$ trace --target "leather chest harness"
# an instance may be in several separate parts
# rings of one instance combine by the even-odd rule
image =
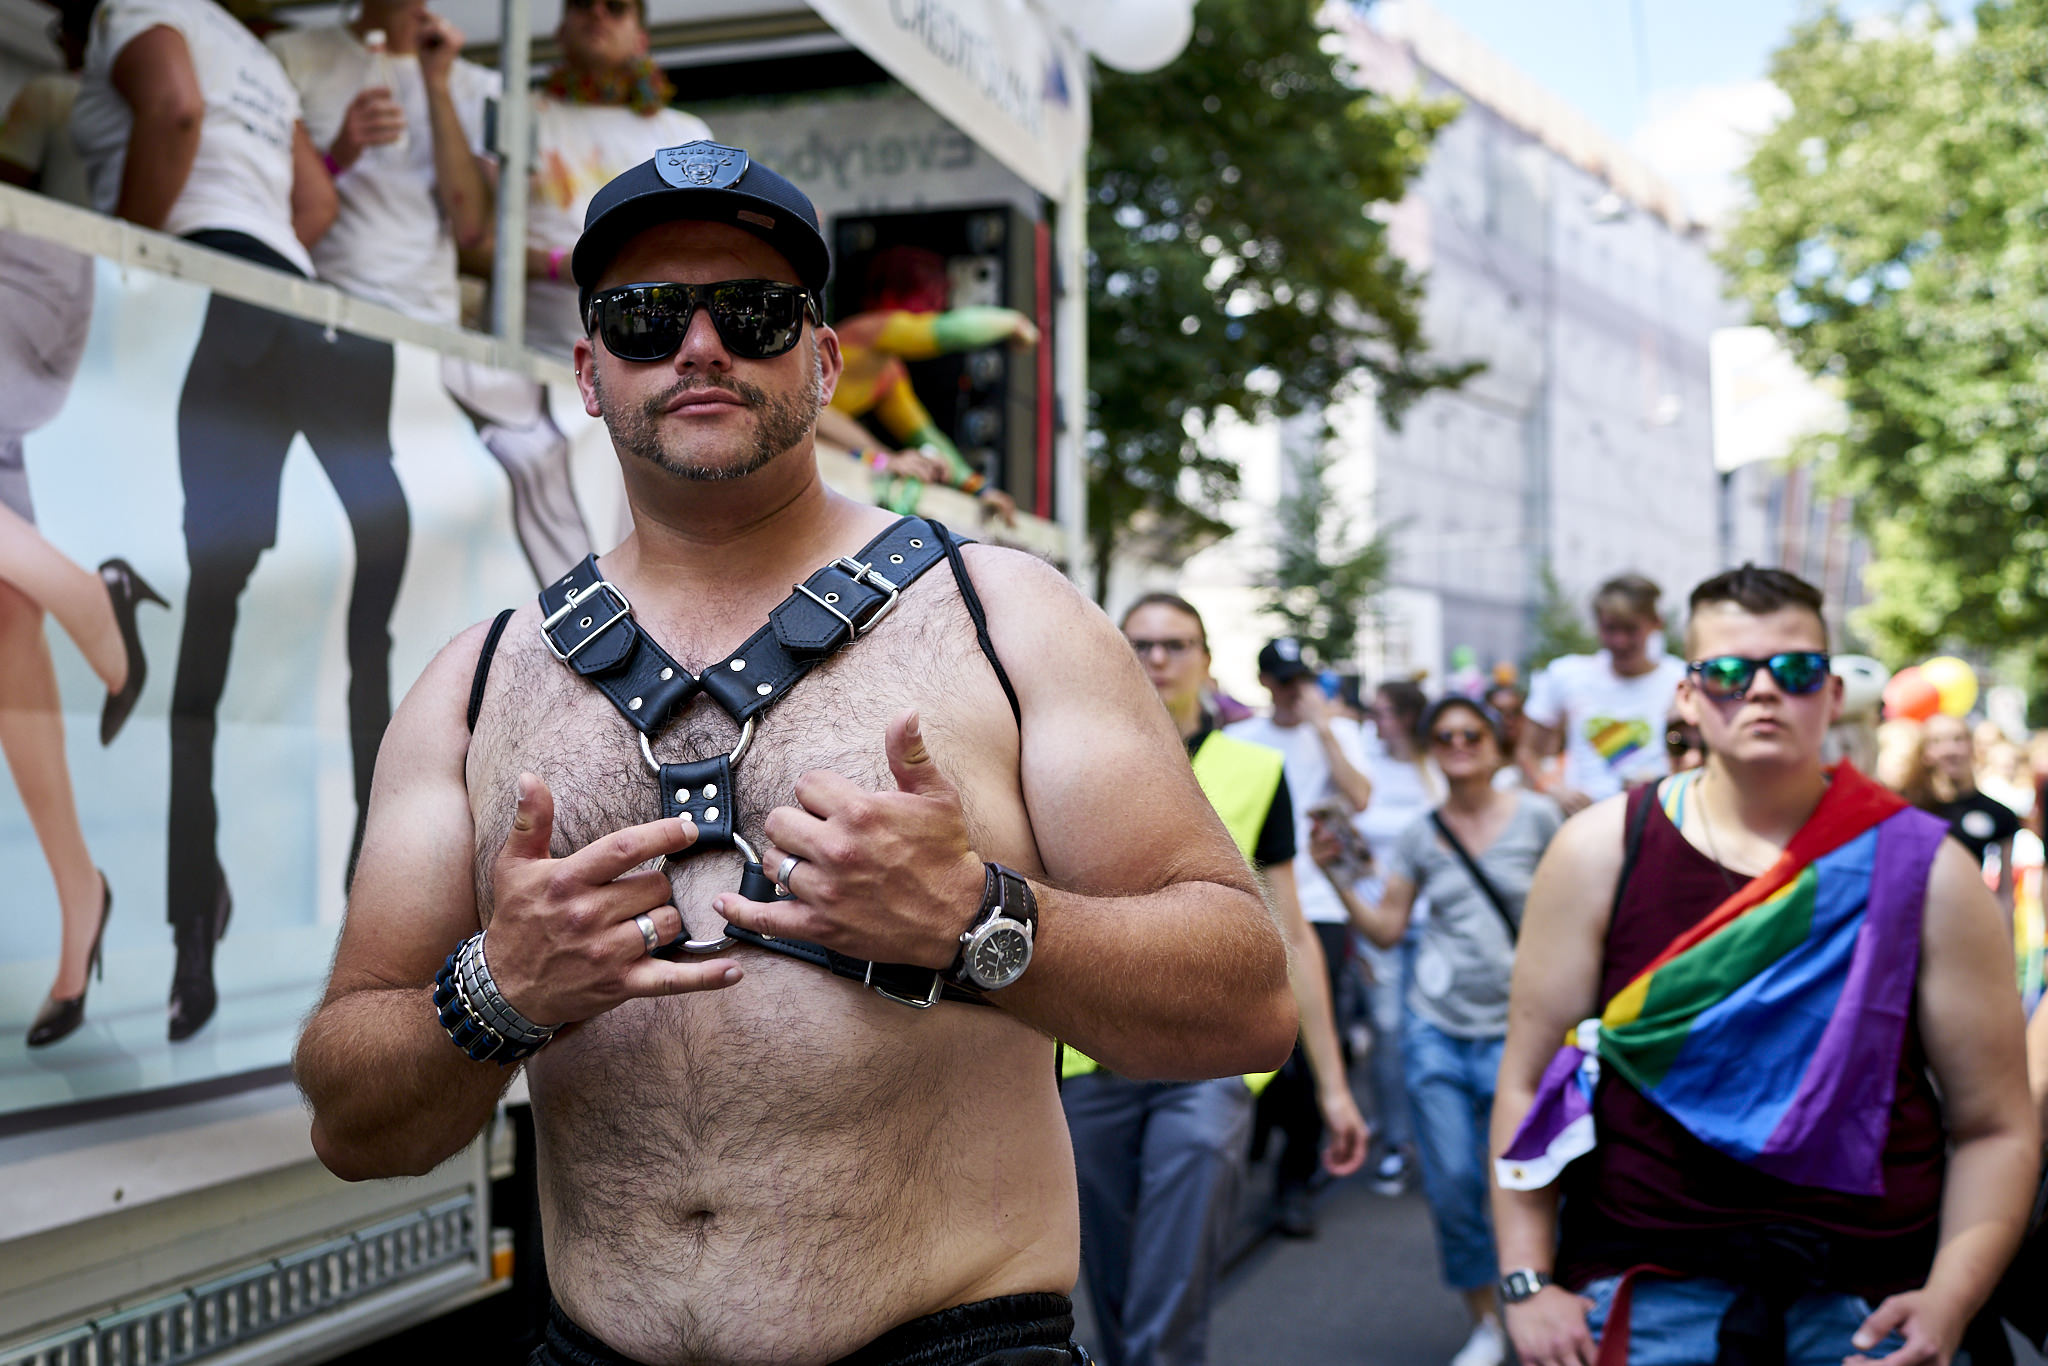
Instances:
[[[745,861],[738,893],[757,902],[788,899],[789,895],[765,870],[754,847],[737,828],[735,778],[762,716],[818,665],[875,628],[896,605],[904,589],[943,558],[950,561],[992,664],[995,658],[956,547],[965,542],[935,522],[905,516],[852,556],[840,557],[816,571],[770,612],[768,622],[735,651],[697,676],[678,663],[638,624],[625,593],[603,578],[594,554],[540,592],[541,638],[558,660],[601,692],[638,735],[641,753],[658,788],[661,812],[694,825],[698,837],[687,853],[736,849]],[[770,937],[727,923],[718,939],[692,940],[685,934],[654,951],[660,957],[715,954],[741,942],[808,962],[855,981],[898,1003],[924,1010],[942,999],[989,1004],[931,968],[856,959],[816,944]],[[661,762],[654,741],[681,710],[700,694],[708,696],[742,728],[731,753],[682,762]],[[998,676],[1015,709],[1015,695],[997,663]]]

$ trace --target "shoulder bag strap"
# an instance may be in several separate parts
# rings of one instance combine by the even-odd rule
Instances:
[[[1440,835],[1460,861],[1473,881],[1501,918],[1512,945],[1518,942],[1518,927],[1507,908],[1506,900],[1441,817],[1440,811],[1433,810],[1429,817]]]

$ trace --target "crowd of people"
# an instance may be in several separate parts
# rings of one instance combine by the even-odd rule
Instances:
[[[1412,1162],[1435,1225],[1444,1283],[1464,1299],[1473,1327],[1453,1366],[1522,1361],[1591,1364],[1598,1334],[1623,1332],[1632,1361],[1932,1359],[2010,1360],[1996,1315],[1956,1314],[1991,1289],[2034,1191],[2033,1131],[2048,1085],[2048,1026],[2033,1031],[2032,1107],[2025,1105],[2015,981],[2040,997],[2040,839],[2048,745],[1951,715],[1882,721],[1832,673],[1819,594],[1790,574],[1744,566],[1695,589],[1682,638],[1668,636],[1657,585],[1633,573],[1603,583],[1590,602],[1601,649],[1551,660],[1523,692],[1510,677],[1433,697],[1403,678],[1363,695],[1356,678],[1317,671],[1296,639],[1270,641],[1256,661],[1269,706],[1260,714],[1215,688],[1200,614],[1184,600],[1154,593],[1127,613],[1124,632],[1195,746],[1213,733],[1279,754],[1278,790],[1254,861],[1316,927],[1346,1045],[1365,1040],[1375,1187],[1396,1194]],[[1758,928],[1805,864],[1827,901],[1799,903],[1770,986],[1809,1027],[1849,1001],[1840,1031],[1916,1015],[1890,1047],[1829,1060],[1876,1065],[1881,1102],[1829,1093],[1800,1066],[1844,1037],[1775,1038],[1801,1026],[1723,984],[1678,1007],[1646,990],[1655,967],[1710,977],[1732,953],[1697,927],[1756,905]],[[1926,905],[1887,909],[1892,935],[1950,935],[1969,949],[1933,948],[1883,992],[1823,950],[1789,943],[1824,914],[1876,944],[1869,922],[1902,886]],[[1329,1102],[1299,1105],[1276,1083],[1256,1092],[1257,1129],[1284,1133],[1271,1224],[1282,1234],[1313,1237],[1314,1120]],[[1138,1332],[1122,1301],[1092,1282],[1109,1362],[1201,1362],[1199,1333]],[[1724,1070],[1734,1041],[1768,1072],[1737,1087],[1696,1075],[1674,1089],[1663,1071],[1704,1062],[1674,1046],[1691,1029]],[[1578,1126],[1557,1125],[1559,1040],[1614,1067],[1625,1087],[1581,1063]],[[1861,1176],[1826,1168],[1846,1160],[1812,1132],[1822,1119],[1862,1127]],[[1613,1043],[1660,1005],[1667,1010],[1652,1066]],[[1822,765],[1869,727],[1877,778]],[[1960,1220],[1996,1212],[1973,1252],[1950,1250]],[[1257,1150],[1238,1125],[1209,1134],[1242,1164]],[[1084,1201],[1084,1248],[1116,1239]],[[1177,1305],[1203,1302],[1213,1267],[1190,1274]],[[1778,1122],[1795,1098],[1815,1112],[1791,1139]],[[1525,1130],[1572,1129],[1563,1146],[1531,1147]],[[1272,813],[1295,815],[1294,868]],[[1862,838],[1860,861],[1837,867],[1843,832]]]
[[[611,421],[640,531],[609,559],[645,615],[620,627],[622,667],[672,682],[655,623],[740,701],[692,723],[784,805],[682,827],[587,771],[692,770],[655,759],[641,688],[600,696],[552,633],[495,629],[460,636],[393,718],[386,632],[408,527],[389,461],[390,351],[215,296],[186,381],[179,436],[192,578],[171,714],[173,1038],[189,1037],[215,1008],[208,963],[232,902],[215,850],[211,746],[239,595],[271,537],[285,448],[305,434],[349,515],[358,552],[348,640],[362,866],[330,989],[298,1054],[322,1159],[351,1178],[425,1169],[468,1142],[493,1113],[503,1077],[474,1063],[533,1059],[560,1293],[541,1360],[613,1361],[695,1345],[714,1357],[945,1343],[948,1362],[1012,1332],[1048,1362],[1089,1359],[1066,1335],[1077,1245],[1110,1366],[1200,1363],[1221,1262],[1253,1154],[1276,1144],[1273,1220],[1283,1235],[1315,1237],[1318,1172],[1398,1192],[1417,1176],[1471,1330],[1453,1366],[1593,1366],[1597,1337],[1636,1363],[1993,1360],[2002,1338],[1972,1325],[2020,1244],[2036,1184],[2048,1038],[2028,1053],[2014,931],[2048,799],[2025,738],[1943,715],[1879,730],[1875,778],[1825,760],[1842,699],[1819,593],[1788,572],[1744,566],[1698,584],[1673,637],[1653,582],[1623,574],[1593,595],[1600,649],[1471,694],[1328,680],[1294,638],[1259,651],[1260,711],[1219,694],[1201,613],[1170,593],[1142,597],[1120,621],[1164,718],[1107,626],[1045,567],[818,491],[819,379],[859,365],[842,418],[876,411],[899,437],[930,426],[898,388],[905,356],[1036,338],[1016,315],[947,317],[918,289],[876,289],[853,356],[815,340],[826,247],[809,201],[765,166],[742,172],[809,218],[749,228],[730,183],[664,180],[649,150],[709,143],[652,60],[641,0],[568,0],[542,92],[527,244],[529,341],[573,356],[584,403]],[[116,216],[442,324],[460,317],[459,270],[491,251],[498,166],[484,135],[496,77],[458,57],[464,37],[416,0],[364,0],[343,25],[257,36],[212,0],[66,0],[60,18],[79,76],[25,92],[0,129],[5,174]],[[545,391],[529,380],[450,365],[442,378],[508,476],[520,542],[542,581],[591,551]],[[108,686],[108,739],[144,679],[133,614],[154,592],[114,562],[7,572],[15,597],[91,601],[68,615]],[[770,450],[695,412],[632,449],[625,408],[685,374],[752,374],[805,419]],[[855,654],[874,686],[811,689],[753,729],[813,665],[879,621],[872,565],[848,559],[892,540],[952,574],[950,596],[908,594],[904,629]],[[36,1043],[75,1029],[112,895],[80,848],[64,866],[65,948]],[[788,326],[735,341],[695,294],[733,260],[804,299]],[[817,1029],[830,978],[922,973],[930,993],[896,1005],[993,1005],[917,1034],[885,1003]],[[636,278],[679,283],[691,299],[662,356],[642,354],[651,324]],[[36,543],[16,441],[0,476],[18,563]],[[1000,923],[1024,946],[990,976],[955,947]],[[747,648],[771,636],[796,659],[750,702]],[[972,487],[974,474],[944,445],[894,467]],[[743,854],[741,892],[717,895],[695,847]],[[253,386],[283,397],[291,420],[252,425],[237,405]],[[542,752],[567,711],[612,739]],[[678,995],[720,1023],[701,1038],[649,998]],[[75,318],[83,280],[59,263],[39,279]],[[652,962],[658,948],[727,954],[740,942],[781,956]],[[557,857],[547,763],[559,772],[571,852]],[[818,609],[815,639],[790,626],[792,576]],[[883,741],[817,758],[851,718]],[[678,1270],[651,1288],[614,1274],[654,1257]],[[835,1067],[868,1083],[834,1097],[815,1078]],[[596,325],[598,286],[627,319]],[[817,778],[835,758],[867,778]],[[1117,821],[1154,838],[1104,840]]]

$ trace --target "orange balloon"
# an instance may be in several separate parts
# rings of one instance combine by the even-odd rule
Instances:
[[[1884,713],[1887,719],[1925,720],[1940,711],[1941,695],[1935,685],[1924,677],[1920,669],[1916,666],[1907,668],[1894,675],[1883,691]]]

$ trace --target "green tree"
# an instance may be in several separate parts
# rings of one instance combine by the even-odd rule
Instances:
[[[1534,641],[1524,674],[1529,678],[1554,659],[1570,654],[1592,654],[1600,648],[1597,639],[1587,624],[1587,617],[1581,605],[1565,594],[1550,565],[1546,562],[1540,570],[1538,607],[1534,628]]]
[[[1288,632],[1310,646],[1315,657],[1328,667],[1355,660],[1358,632],[1386,581],[1392,554],[1385,532],[1360,540],[1326,488],[1324,479],[1332,458],[1327,443],[1320,440],[1307,450],[1283,455],[1292,468],[1292,477],[1276,508],[1276,540],[1271,578],[1264,586],[1268,609],[1286,623]]]
[[[1789,114],[1759,144],[1746,170],[1753,202],[1732,227],[1722,258],[1741,294],[1805,369],[1836,387],[1850,414],[1845,433],[1809,439],[1803,455],[1824,459],[1837,488],[1851,493],[1875,555],[1865,581],[1874,601],[1858,622],[1892,663],[1918,658],[1944,641],[1996,651],[2022,641],[2036,672],[2048,658],[2048,179],[2041,157],[2048,120],[2048,0],[2002,0],[1978,5],[1973,36],[1921,16],[1880,26],[1854,26],[1831,8],[1800,24],[1774,59],[1772,77],[1792,102]]]
[[[1213,511],[1237,489],[1238,470],[1210,439],[1219,415],[1283,416],[1324,405],[1346,380],[1363,373],[1391,419],[1428,388],[1461,379],[1472,367],[1434,364],[1422,356],[1419,277],[1391,252],[1378,208],[1401,198],[1455,104],[1364,93],[1348,78],[1337,37],[1317,25],[1320,0],[1199,0],[1194,36],[1184,54],[1162,72],[1135,76],[1102,69],[1093,105],[1089,221],[1090,534],[1100,599],[1113,553],[1141,536],[1155,554],[1183,553],[1230,530]]]

